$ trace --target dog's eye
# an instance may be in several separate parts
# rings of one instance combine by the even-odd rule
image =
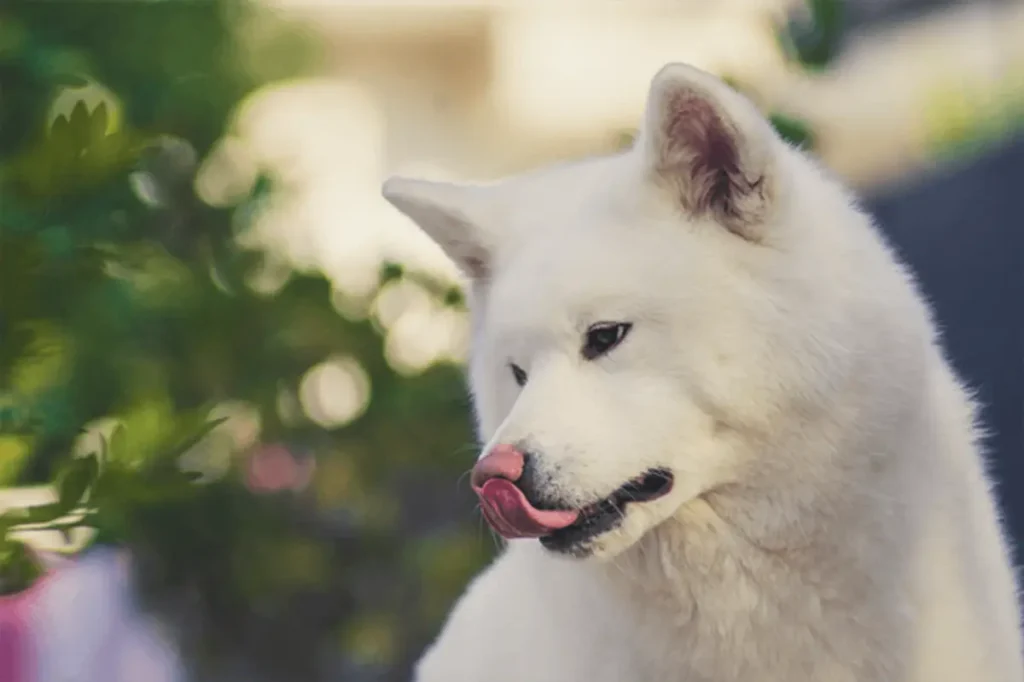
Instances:
[[[592,360],[606,354],[620,344],[632,328],[632,323],[622,323],[602,322],[592,325],[587,331],[584,345],[581,351],[583,357],[588,360]]]
[[[514,363],[510,363],[509,366],[515,381],[519,386],[523,386],[526,384],[528,377],[527,373],[520,367]]]

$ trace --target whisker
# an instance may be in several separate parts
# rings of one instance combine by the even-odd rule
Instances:
[[[503,539],[490,525],[487,521],[482,511],[482,507],[479,503],[474,506],[474,512],[478,513],[478,520],[480,524],[480,533],[486,531],[490,536],[495,549],[500,552],[503,547]]]
[[[457,492],[459,487],[462,483],[464,479],[465,479],[472,474],[472,467],[461,474],[457,479],[455,485]]]
[[[503,548],[502,539],[500,535],[488,526],[492,539],[494,543],[495,550],[500,552]]]
[[[483,542],[484,535],[489,529],[488,525],[484,517],[481,512],[478,516],[478,541]],[[479,505],[477,505],[477,510],[479,510]]]
[[[461,454],[462,452],[473,451],[478,450],[479,444],[475,442],[468,442],[456,447],[453,451],[456,454]]]
[[[467,443],[455,449],[453,452],[456,456],[460,456],[464,453],[473,453],[477,451],[479,446],[475,443]],[[472,473],[473,468],[471,465],[467,470],[462,473],[455,482],[456,492],[462,484],[463,480]]]

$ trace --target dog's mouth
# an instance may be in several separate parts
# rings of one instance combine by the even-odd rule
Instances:
[[[506,538],[539,538],[544,546],[550,550],[570,553],[590,540],[614,528],[622,522],[627,505],[655,500],[669,493],[673,484],[672,473],[664,469],[652,469],[620,486],[610,495],[580,509],[541,509],[530,503],[521,489],[508,479],[492,478],[476,489],[484,516],[493,529]]]

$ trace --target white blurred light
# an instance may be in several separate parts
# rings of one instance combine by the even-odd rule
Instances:
[[[243,451],[254,445],[258,439],[261,432],[262,424],[261,416],[258,408],[250,403],[243,401],[225,401],[214,407],[209,414],[209,420],[223,419],[227,420],[216,427],[214,431],[222,432],[230,436],[232,447],[237,451]]]
[[[337,312],[348,320],[356,322],[364,321],[367,317],[374,300],[373,294],[365,296],[355,296],[335,288],[331,293],[331,301],[332,305]]]
[[[396,371],[406,375],[419,373],[439,361],[462,361],[465,356],[468,333],[468,321],[465,312],[446,306],[419,285],[409,280],[400,280],[384,286],[374,306],[374,314],[377,321],[387,332],[385,343],[385,358]]]
[[[466,311],[449,308],[445,311],[448,334],[447,347],[443,359],[454,363],[462,363],[467,360],[470,341],[470,324],[469,317]]]
[[[385,356],[391,366],[397,371],[403,374],[413,374],[423,371],[436,361],[444,341],[442,334],[438,334],[438,327],[433,324],[430,307],[413,306],[402,314],[395,322],[390,329],[385,342]]]
[[[288,283],[293,273],[292,266],[276,258],[271,254],[267,254],[259,268],[247,277],[246,284],[256,293],[266,296],[272,296],[278,293]]]
[[[278,250],[299,267],[323,269],[340,296],[360,301],[372,298],[379,283],[379,270],[384,259],[405,261],[410,252],[425,252],[424,260],[433,260],[433,268],[443,270],[446,266],[434,246],[380,199],[379,186],[384,166],[384,117],[377,100],[365,86],[357,82],[323,78],[300,81],[259,91],[241,107],[234,127],[239,138],[244,140],[257,162],[273,167],[292,190],[265,207],[245,241],[251,246],[260,245]]]
[[[250,193],[258,175],[259,169],[246,142],[238,137],[229,135],[221,139],[203,162],[195,178],[194,185],[197,196],[210,206],[219,207],[231,206],[242,200]]]
[[[748,11],[727,11],[722,7],[697,14],[682,7],[654,12],[632,12],[624,3],[604,6],[581,19],[577,11],[552,6],[548,12],[534,9],[511,14],[497,24],[494,47],[496,109],[511,119],[512,124],[545,134],[583,138],[634,125],[641,112],[651,76],[667,62],[684,61],[709,70],[733,69],[756,70],[759,78],[781,68],[781,56],[768,27]]]
[[[431,294],[419,284],[412,280],[403,278],[389,282],[379,292],[373,306],[374,318],[383,329],[390,330],[402,316],[411,311],[423,313],[429,313],[433,300]]]
[[[230,468],[232,450],[231,445],[232,440],[229,435],[216,429],[181,455],[178,459],[178,466],[183,471],[199,475],[196,482],[207,483],[218,479],[227,473]]]
[[[130,173],[128,178],[129,184],[133,192],[142,204],[150,208],[156,208],[164,206],[166,202],[161,191],[158,183],[153,175],[146,171],[135,171]]]
[[[226,474],[230,468],[233,454],[246,450],[257,442],[261,429],[261,417],[259,411],[255,406],[243,401],[226,401],[214,407],[208,414],[208,420],[226,419],[222,423],[215,427],[198,442],[181,455],[178,460],[178,465],[182,470],[200,474],[200,482],[208,482],[217,479]]]
[[[370,380],[360,364],[352,358],[344,357],[330,359],[310,369],[302,379],[299,389],[299,399],[306,414],[311,420],[324,428],[337,428],[354,420],[364,412],[370,401]]]

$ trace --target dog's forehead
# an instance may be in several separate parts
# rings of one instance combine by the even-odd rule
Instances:
[[[594,316],[611,315],[683,285],[697,246],[687,232],[684,218],[670,208],[649,200],[632,174],[626,158],[618,157],[550,169],[515,180],[508,188],[503,219],[510,238],[498,254],[492,280],[488,284],[488,325],[498,330],[581,322]]]
[[[542,328],[553,331],[561,327],[567,332],[578,331],[578,326],[635,312],[637,308],[650,308],[658,305],[658,298],[672,296],[671,292],[681,286],[681,270],[685,268],[686,255],[670,251],[679,244],[667,243],[656,234],[647,233],[642,225],[618,225],[596,222],[589,225],[556,227],[522,245],[496,272],[489,289],[489,325],[497,332]]]

